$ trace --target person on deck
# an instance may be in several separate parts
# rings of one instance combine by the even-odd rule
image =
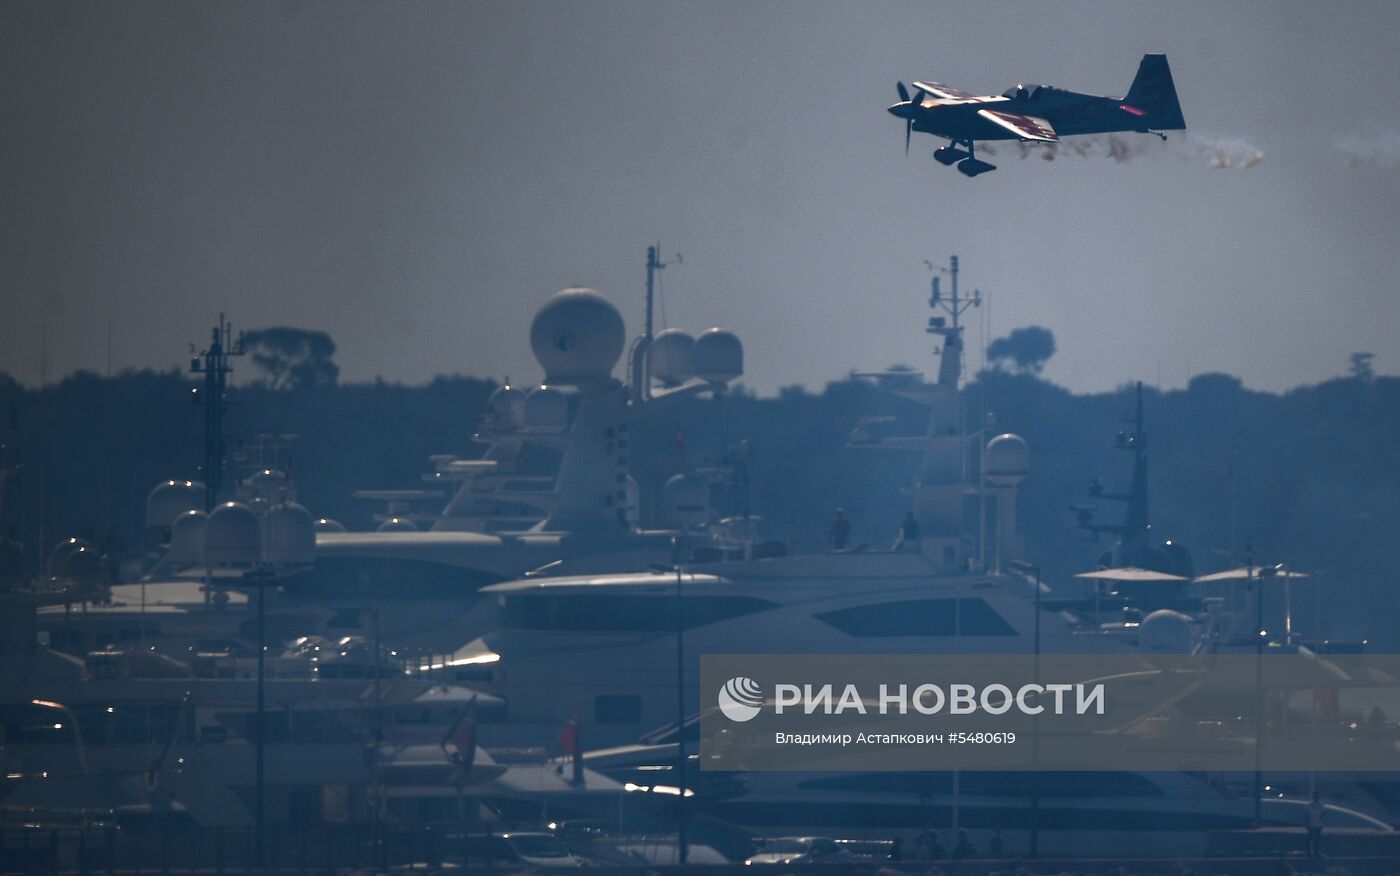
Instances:
[[[1306,805],[1307,849],[1309,858],[1316,858],[1321,857],[1321,838],[1325,808],[1320,798],[1320,793],[1315,791],[1310,802]]]
[[[843,508],[838,507],[830,529],[829,538],[829,543],[832,550],[837,551],[846,550],[850,533],[850,523]]]
[[[921,531],[913,512],[909,510],[901,525],[900,532],[894,547],[895,550],[909,550],[918,552],[920,548]]]

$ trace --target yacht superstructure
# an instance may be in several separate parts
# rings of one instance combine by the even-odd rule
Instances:
[[[533,737],[558,724],[560,709],[577,706],[592,718],[592,744],[619,744],[675,715],[677,636],[683,639],[686,710],[697,708],[698,654],[725,651],[1023,651],[1030,650],[1036,612],[1032,582],[998,570],[1016,556],[1015,499],[1017,486],[1030,470],[1027,443],[1015,434],[967,433],[959,398],[965,341],[960,316],[981,299],[960,296],[955,283],[946,298],[935,275],[926,332],[937,340],[935,378],[911,381],[908,372],[869,375],[928,409],[923,435],[876,440],[862,423],[851,440],[856,446],[916,453],[919,461],[909,517],[894,549],[837,550],[826,554],[679,565],[642,573],[524,579],[487,586],[497,612],[494,630],[457,650],[456,660],[490,666],[489,690],[510,701],[511,732]],[[1072,625],[1061,616],[1042,617],[1042,637],[1068,650],[1083,650]]]

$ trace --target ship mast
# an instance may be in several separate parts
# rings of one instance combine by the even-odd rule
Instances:
[[[948,314],[952,321],[952,328],[956,331],[960,331],[960,317],[967,309],[981,306],[980,290],[974,290],[973,295],[966,298],[961,298],[958,290],[959,259],[958,255],[951,255],[948,268],[936,264],[929,260],[925,260],[924,264],[934,275],[931,284],[932,294],[929,306],[936,311],[942,310]],[[939,273],[949,274],[952,293],[948,299],[941,298]],[[930,320],[930,331],[932,331],[932,320]]]
[[[192,358],[190,372],[204,376],[204,385],[202,393],[196,390],[195,402],[204,406],[205,419],[203,473],[205,485],[205,510],[212,510],[221,492],[225,457],[224,418],[227,406],[226,391],[227,376],[233,370],[229,358],[243,355],[243,336],[233,337],[231,325],[221,312],[218,324],[212,329],[210,345],[204,352]]]
[[[645,299],[645,318],[643,334],[633,342],[629,364],[630,368],[631,397],[634,403],[641,403],[649,397],[650,391],[649,385],[650,381],[648,361],[648,352],[654,338],[654,305],[657,274],[671,263],[659,261],[660,243],[647,248]],[[678,263],[682,261],[682,256],[678,253],[673,260]]]

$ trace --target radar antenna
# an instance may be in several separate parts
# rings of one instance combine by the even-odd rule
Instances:
[[[951,317],[953,331],[960,329],[960,316],[969,308],[980,307],[982,298],[979,290],[974,289],[972,296],[961,299],[958,288],[959,260],[958,255],[951,255],[948,268],[937,264],[930,260],[924,260],[924,264],[934,275],[931,280],[931,289],[930,308],[936,311],[942,310]],[[949,275],[951,282],[951,296],[946,298],[941,294],[939,273]],[[943,317],[930,317],[928,333],[944,333],[935,330],[942,329],[945,323]]]

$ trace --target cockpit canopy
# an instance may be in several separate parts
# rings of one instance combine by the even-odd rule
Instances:
[[[1019,99],[1034,100],[1043,86],[1033,83],[1024,83],[1015,86],[1006,90],[1002,96],[1012,99]]]

